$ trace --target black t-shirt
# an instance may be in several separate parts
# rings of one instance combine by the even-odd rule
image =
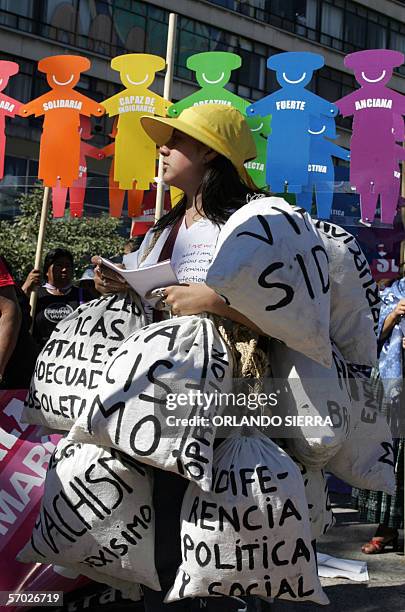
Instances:
[[[89,297],[83,289],[74,286],[64,295],[53,295],[44,287],[39,288],[37,302],[33,335],[40,346],[44,346],[58,323],[74,311],[82,303],[89,300]]]

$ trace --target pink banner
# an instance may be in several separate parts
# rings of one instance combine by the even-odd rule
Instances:
[[[59,435],[41,436],[39,427],[21,423],[21,415],[27,390],[0,391],[0,591],[58,590],[69,591],[88,580],[74,575],[70,578],[49,566],[21,563],[15,560],[16,556],[30,538],[33,526],[38,513],[49,459],[60,437]]]

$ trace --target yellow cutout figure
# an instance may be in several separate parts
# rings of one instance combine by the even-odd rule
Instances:
[[[140,122],[140,117],[150,114],[164,116],[171,103],[147,88],[153,83],[156,72],[165,69],[165,60],[159,56],[147,54],[126,54],[112,58],[111,65],[112,69],[120,72],[120,78],[126,89],[106,100],[102,104],[110,117],[118,115],[117,134],[115,142],[114,179],[119,185],[120,189],[131,190],[136,180],[136,190],[148,190],[155,177],[156,146],[143,129]]]

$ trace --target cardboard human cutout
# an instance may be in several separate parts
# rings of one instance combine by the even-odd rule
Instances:
[[[80,78],[81,72],[86,71],[90,68],[90,61],[84,57],[68,55],[46,57],[38,62],[38,70],[45,73],[51,90],[43,95],[21,106],[19,113],[23,118],[33,114],[37,117],[44,116],[43,131],[41,136],[38,177],[43,180],[45,186],[53,187],[57,185],[64,187],[70,187],[78,177],[80,161],[80,137],[79,128],[81,115],[88,116],[93,115],[99,117],[104,114],[104,109],[100,104],[83,95],[74,89]]]
[[[265,117],[247,117],[247,122],[255,142],[257,152],[257,156],[255,159],[245,163],[245,164],[250,176],[259,189],[267,187],[266,174],[267,141],[267,140],[271,132],[271,116],[267,116]]]
[[[310,143],[310,151],[308,169],[308,182],[297,195],[297,203],[311,213],[313,190],[315,193],[318,219],[330,219],[334,189],[334,169],[332,157],[337,157],[346,161],[350,161],[350,152],[331,141],[327,138],[336,139],[336,128],[334,118],[323,116],[311,117],[308,132],[311,138]]]
[[[114,141],[102,148],[103,156],[112,158],[109,173],[109,208],[110,216],[115,217],[121,217],[126,190],[124,189],[120,189],[118,182],[114,180],[115,166],[115,150],[116,146]],[[142,204],[144,195],[144,190],[138,190],[134,185],[131,189],[127,190],[128,198],[128,216],[132,217],[136,217],[141,215]],[[115,117],[112,130],[109,136],[115,140],[117,133],[117,129],[118,117]]]
[[[196,75],[196,79],[201,88],[185,98],[172,105],[167,113],[171,117],[178,117],[183,110],[192,106],[207,104],[222,104],[232,106],[245,115],[246,108],[249,104],[249,102],[225,88],[231,77],[232,71],[240,67],[242,62],[240,56],[233,53],[213,51],[200,53],[190,56],[187,60],[186,65],[189,70],[195,71]]]
[[[119,188],[125,190],[132,190],[135,181],[137,190],[148,190],[155,176],[156,145],[143,129],[140,122],[140,118],[145,115],[157,115],[164,116],[171,103],[148,88],[154,82],[155,72],[165,69],[165,60],[159,56],[146,54],[127,54],[113,58],[111,65],[112,69],[119,71],[121,80],[125,87],[122,91],[106,100],[102,103],[110,117],[118,116],[114,163],[114,181],[118,183]]]
[[[86,142],[92,138],[91,129],[91,122],[89,117],[81,116],[79,132],[81,137],[80,148],[79,175],[70,188],[57,186],[52,189],[52,195],[53,215],[55,218],[64,216],[67,194],[69,189],[70,211],[70,217],[82,217],[87,179],[87,164],[86,157],[91,157],[99,160],[104,158],[104,153],[98,148]]]
[[[0,181],[4,175],[4,165],[6,141],[5,128],[5,117],[14,117],[18,111],[21,103],[18,101],[2,93],[8,83],[10,77],[18,73],[19,67],[17,63],[8,61],[0,61]]]
[[[402,116],[398,115],[394,115],[393,120],[393,131],[394,141],[402,144],[395,144],[395,156],[392,177],[392,181],[387,190],[380,194],[381,214],[381,222],[387,224],[393,224],[399,200],[401,187],[401,174],[399,164],[401,161],[405,160],[405,149],[402,145],[405,139],[405,128]]]
[[[352,69],[361,88],[335,102],[343,116],[353,116],[353,132],[351,140],[351,159],[350,182],[360,195],[361,215],[361,222],[367,225],[374,220],[378,197],[386,201],[384,218],[384,222],[389,223],[393,220],[392,203],[387,204],[391,199],[393,190],[393,170],[397,165],[397,150],[393,133],[393,115],[405,115],[405,96],[385,86],[392,76],[393,68],[404,63],[404,56],[401,52],[382,49],[376,49],[357,52],[347,55],[344,61],[346,67]]]
[[[188,58],[186,64],[187,68],[195,72],[197,81],[201,89],[173,104],[168,111],[169,117],[178,117],[182,111],[189,107],[207,104],[221,104],[234,107],[246,117],[246,109],[250,102],[228,90],[226,86],[229,82],[233,70],[240,68],[242,61],[239,55],[227,52],[214,51],[195,54]],[[246,164],[250,175],[258,186],[265,187],[265,154],[263,150],[269,133],[271,117],[266,117],[261,121],[253,117],[250,125],[258,153],[258,157]]]
[[[119,188],[119,183],[114,180],[114,166],[115,142],[112,142],[101,149],[105,156],[112,158],[109,173],[109,207],[110,215],[114,217],[121,217],[125,196],[127,192],[128,216],[133,218],[144,217],[149,217],[150,221],[137,221],[137,228],[142,226],[148,229],[153,226],[154,222],[153,220],[155,212],[156,196],[156,184],[152,184],[151,189],[146,191],[138,189],[135,186],[131,189],[127,191]],[[170,198],[173,206],[177,203],[183,192],[174,187],[170,187],[170,195],[165,192],[164,207],[164,211],[167,212],[171,209]],[[112,130],[109,136],[115,140],[117,132],[117,126],[118,118],[116,117],[113,124]]]
[[[272,131],[271,136],[268,140],[266,181],[273,192],[283,192],[286,185],[294,185],[294,191],[299,193],[302,185],[307,185],[310,141],[310,136],[308,132],[310,116],[325,115],[329,117],[335,116],[338,110],[334,105],[304,88],[311,80],[314,71],[324,66],[324,58],[320,55],[307,52],[288,52],[274,55],[267,60],[267,68],[276,71],[276,78],[282,88],[247,107],[247,116],[261,116],[272,115]]]

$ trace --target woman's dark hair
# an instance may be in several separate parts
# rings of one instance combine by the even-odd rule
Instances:
[[[58,259],[64,258],[68,258],[71,263],[73,269],[74,265],[74,261],[72,253],[66,249],[60,248],[56,248],[49,251],[46,255],[44,259],[43,270],[43,276],[45,277],[50,266],[55,263]]]
[[[225,222],[235,210],[241,208],[246,202],[246,196],[265,192],[259,189],[253,189],[247,186],[243,181],[234,165],[228,159],[221,155],[217,155],[207,168],[198,191],[201,195],[202,206],[202,210],[207,219],[219,225]],[[159,231],[175,223],[179,218],[183,216],[186,210],[187,199],[184,195],[181,200],[165,215],[154,226],[153,231]]]

